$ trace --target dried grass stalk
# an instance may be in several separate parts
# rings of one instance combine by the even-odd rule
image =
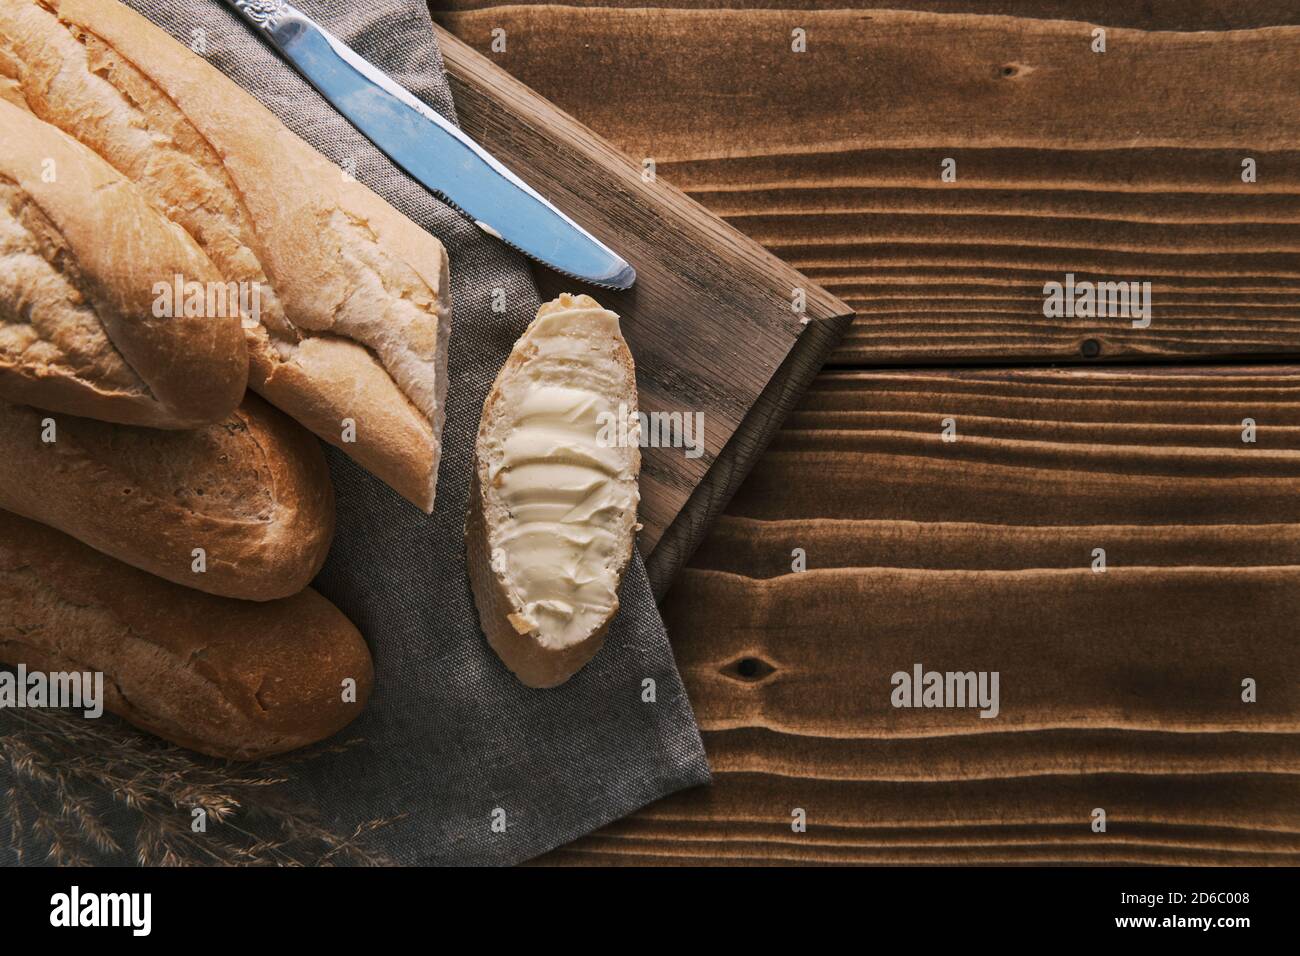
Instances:
[[[366,821],[349,834],[338,834],[321,825],[308,809],[292,804],[280,791],[293,764],[304,758],[296,754],[277,763],[237,764],[208,759],[140,733],[109,717],[89,721],[74,712],[54,709],[0,710],[0,764],[11,782],[0,798],[9,826],[0,828],[20,863],[82,865],[120,861],[127,855],[144,866],[221,865],[394,865],[390,858],[365,846],[368,836],[399,818]],[[207,813],[206,833],[191,831],[192,811],[201,806]],[[114,836],[134,831],[133,845],[123,847]],[[353,741],[327,749],[337,752],[358,743]]]

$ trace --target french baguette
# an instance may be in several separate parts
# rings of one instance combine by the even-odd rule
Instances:
[[[569,679],[597,653],[619,605],[617,591],[632,552],[639,500],[638,481],[640,462],[636,383],[632,357],[620,332],[618,317],[586,295],[565,295],[543,305],[499,373],[484,406],[478,434],[466,534],[469,574],[481,625],[491,647],[526,686],[551,688]]]
[[[0,511],[0,662],[46,672],[103,672],[105,707],[139,728],[190,749],[216,757],[246,760],[269,756],[317,742],[341,730],[363,710],[373,685],[373,666],[366,643],[351,622],[328,601],[310,588],[283,600],[260,604],[214,597],[172,584],[103,556],[55,530]]]
[[[240,407],[220,423],[192,431],[178,432],[117,425],[69,416],[51,416],[30,407],[0,404],[0,507],[59,529],[102,552],[173,582],[217,595],[260,601],[290,596],[305,587],[324,563],[334,529],[334,494],[320,445],[308,432],[251,394]]]
[[[172,287],[176,274],[202,284],[218,285],[219,273],[185,231],[159,214],[134,185],[86,147],[16,106],[0,98],[0,398],[72,414],[155,428],[190,428],[220,420],[234,410],[247,388],[248,360],[238,308],[216,315],[155,315],[156,284]]]
[[[165,216],[186,228],[226,279],[260,289],[259,320],[248,331],[251,387],[322,438],[337,446],[426,512],[432,510],[443,427],[450,311],[448,261],[443,245],[283,127],[276,117],[224,75],[117,0],[8,0],[0,4],[0,74],[33,113],[81,141],[140,186]]]

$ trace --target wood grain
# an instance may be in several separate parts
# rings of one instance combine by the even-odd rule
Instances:
[[[557,6],[582,9],[601,8],[707,9],[720,8],[797,12],[823,10],[901,10],[956,14],[1002,15],[1034,19],[1083,21],[1110,26],[1128,26],[1154,30],[1226,30],[1263,26],[1300,24],[1300,10],[1289,0],[1255,0],[1247,4],[1234,0],[1147,0],[1140,5],[1128,0],[798,0],[664,0],[570,0]],[[443,13],[494,9],[522,5],[496,0],[435,0],[432,10]]]
[[[1300,863],[1300,676],[1295,655],[1295,622],[1300,619],[1300,367],[879,370],[822,374],[751,474],[662,606],[716,776],[713,787],[677,795],[548,857],[545,863],[872,862]],[[893,708],[891,675],[918,662],[933,670],[999,670],[1001,713],[989,720],[969,710]],[[1099,805],[1109,813],[1106,834],[1091,833],[1088,814]],[[807,834],[791,833],[790,812],[799,806],[810,816]],[[1244,677],[1258,680],[1258,703],[1240,700]],[[1242,442],[1242,419],[1257,421],[1256,443]],[[793,549],[806,551],[808,571],[792,572]],[[944,418],[956,421],[958,441],[940,439]],[[1093,571],[1093,548],[1106,550],[1107,571]]]
[[[714,786],[675,795],[539,860],[540,864],[959,863],[1300,864],[1300,683],[1294,648],[1300,600],[1300,324],[1300,7],[1288,2],[1061,0],[620,0],[541,5],[458,0],[434,5],[435,17],[483,51],[494,27],[506,30],[508,49],[491,57],[698,200],[850,303],[860,315],[834,362],[867,371],[824,373],[798,406],[662,606],[716,776]],[[890,674],[919,660],[933,669],[998,669],[1003,678],[1000,717],[890,707]],[[1117,320],[1049,320],[1042,314],[1043,282],[1078,276],[1152,281],[1154,322],[1143,331]],[[1087,49],[1095,24],[1107,26],[1108,53]],[[1240,701],[1242,677],[1259,680],[1259,702]],[[808,53],[791,54],[792,28],[807,29]],[[958,160],[957,182],[938,181],[943,157]],[[1241,182],[1241,159],[1257,159],[1258,183]],[[1090,812],[1107,808],[1108,832],[1090,832]],[[793,808],[808,811],[808,833],[791,832]],[[955,418],[959,441],[941,441],[942,419]],[[1257,442],[1241,442],[1243,418],[1258,422]],[[793,549],[806,550],[809,571],[791,571]],[[1106,549],[1107,572],[1092,571],[1094,548]],[[1094,364],[1056,369],[1013,366],[1050,362]]]
[[[816,4],[841,9],[713,8],[733,4],[567,5],[434,4],[438,19],[472,45],[487,50],[493,28],[506,30],[507,48],[491,58],[634,156],[654,158],[660,174],[850,304],[860,315],[833,361],[861,366],[1027,361],[1170,360],[1232,356],[1283,357],[1300,349],[1300,25],[1295,4],[970,2],[958,3]],[[1126,317],[1051,319],[1043,315],[1043,286],[1071,271],[1081,279],[1152,281],[1153,324],[1137,330]],[[1091,52],[1091,29],[1107,24],[1107,53]],[[1258,163],[1258,182],[1242,183],[1240,162],[1248,155]],[[791,52],[791,29],[807,30],[807,53]],[[944,158],[957,162],[957,182],[939,180]]]
[[[750,419],[748,433],[760,436],[729,444],[810,324],[829,323],[805,347],[796,380],[783,379],[782,392],[797,396],[816,371],[848,321],[849,308],[671,186],[643,178],[641,166],[448,33],[437,36],[463,129],[572,217],[622,254],[638,271],[637,285],[629,291],[597,290],[599,302],[621,314],[623,331],[636,360],[640,411],[704,415],[704,454],[690,458],[682,447],[648,447],[643,450],[639,544],[650,555],[715,464],[723,458],[715,484],[744,472],[779,422],[775,407],[765,402]],[[706,502],[689,509],[653,570],[662,589],[698,541],[710,516]],[[536,272],[544,300],[574,287],[574,281],[544,269]],[[803,290],[804,313],[791,310],[795,289]]]

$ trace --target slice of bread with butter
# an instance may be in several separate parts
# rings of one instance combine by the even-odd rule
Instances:
[[[467,548],[470,576],[483,630],[495,652],[526,686],[553,687],[566,681],[595,655],[619,606],[617,591],[632,552],[635,533],[640,461],[634,364],[616,316],[587,295],[564,295],[543,305],[498,375],[482,412],[467,525]]]

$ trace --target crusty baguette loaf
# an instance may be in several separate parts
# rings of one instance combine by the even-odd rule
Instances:
[[[251,387],[347,454],[427,512],[432,509],[444,416],[447,341],[450,325],[448,262],[443,245],[288,131],[272,114],[212,66],[116,0],[8,0],[0,5],[0,77],[9,77],[32,112],[76,137],[141,186],[164,214],[192,234],[227,280],[255,284],[261,289],[259,324],[249,330]]]
[[[220,423],[188,432],[164,431],[105,423],[71,416],[53,416],[29,407],[0,403],[0,507],[60,529],[96,549],[173,582],[218,595],[259,601],[285,597],[305,588],[324,562],[334,529],[334,493],[320,445],[308,432],[251,394],[240,407]],[[202,549],[202,565],[196,565],[195,549]],[[47,418],[54,424],[52,433],[42,424]]]
[[[0,511],[0,662],[47,672],[103,672],[105,707],[143,730],[204,754],[235,759],[254,759],[301,747],[331,736],[352,721],[365,706],[373,683],[372,661],[364,639],[343,614],[311,588],[283,600],[260,604],[215,597],[174,585],[110,559],[52,529]],[[345,680],[355,681],[355,693],[345,696]]]
[[[467,526],[467,564],[482,628],[493,649],[525,685],[550,688],[566,681],[595,655],[619,606],[617,590],[632,552],[639,496],[637,483],[640,463],[636,384],[632,358],[619,329],[618,317],[586,295],[564,296],[543,305],[502,368],[485,403],[478,434]]]
[[[0,398],[121,423],[185,429],[222,419],[238,405],[247,385],[248,360],[238,308],[213,316],[155,315],[156,283],[172,287],[177,274],[189,282],[217,285],[220,274],[184,230],[161,216],[132,184],[90,150],[28,112],[0,99]]]

